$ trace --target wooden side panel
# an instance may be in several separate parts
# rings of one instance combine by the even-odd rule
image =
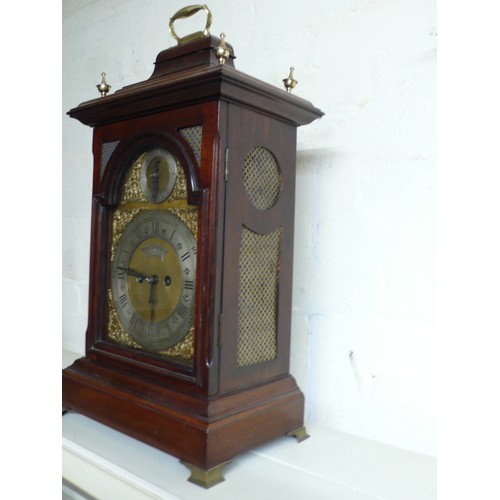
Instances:
[[[287,373],[289,369],[294,216],[296,127],[244,108],[229,105],[229,126],[225,228],[221,337],[221,364],[220,387],[221,392],[262,382]]]

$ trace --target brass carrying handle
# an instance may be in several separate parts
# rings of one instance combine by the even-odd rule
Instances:
[[[209,29],[212,23],[212,16],[211,12],[206,5],[192,5],[190,6],[186,6],[175,13],[170,20],[169,25],[169,31],[173,38],[176,39],[179,45],[200,38],[206,37],[210,35]],[[204,10],[207,16],[206,26],[205,26],[204,30],[189,34],[183,37],[179,37],[175,31],[173,25],[176,20],[190,17],[201,10]]]

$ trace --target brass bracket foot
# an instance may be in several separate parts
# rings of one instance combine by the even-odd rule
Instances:
[[[225,462],[206,470],[192,464],[190,464],[184,461],[180,460],[180,462],[190,470],[191,475],[188,479],[188,481],[208,489],[224,481],[223,471],[226,466],[230,461]]]
[[[311,437],[307,434],[306,430],[307,429],[303,426],[288,433],[287,432],[287,436],[295,437],[299,443]]]

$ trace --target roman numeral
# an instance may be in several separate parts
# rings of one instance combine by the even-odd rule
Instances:
[[[178,314],[184,319],[186,319],[189,309],[183,304],[179,304],[178,308],[177,309]]]
[[[137,323],[138,319],[134,312],[129,321],[130,326],[135,327],[137,326]]]
[[[159,233],[159,221],[157,220],[153,220],[152,223],[152,227],[153,233]]]
[[[187,252],[180,257],[182,261],[183,261],[187,260],[190,256],[190,254],[191,253]]]
[[[184,283],[184,287],[186,290],[190,290],[194,289],[194,281],[190,280],[186,280]]]
[[[128,301],[128,299],[126,295],[124,294],[122,294],[119,298],[120,303],[122,307],[122,308],[126,306]]]

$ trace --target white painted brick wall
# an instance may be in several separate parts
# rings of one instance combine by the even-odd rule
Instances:
[[[436,8],[434,0],[347,0],[273,1],[213,0],[208,4],[214,15],[212,34],[223,32],[236,51],[236,68],[279,87],[292,64],[299,84],[294,93],[309,100],[327,114],[321,120],[299,129],[292,348],[292,371],[306,395],[308,421],[426,454],[435,454],[435,120]],[[95,86],[105,70],[113,90],[149,78],[157,52],[174,44],[168,33],[168,20],[186,1],[64,0],[63,5],[63,112],[98,95]],[[87,317],[91,174],[91,129],[63,115],[63,347],[83,353]]]

